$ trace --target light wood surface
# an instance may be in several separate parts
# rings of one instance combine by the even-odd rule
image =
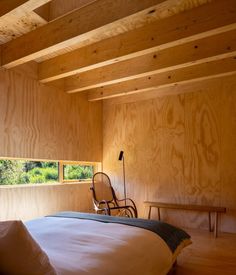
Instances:
[[[2,0],[0,3],[0,44],[5,43],[22,35],[29,32],[42,25],[46,24],[46,21],[33,11],[33,10],[42,5],[50,1],[51,0],[32,0],[28,1],[20,0]]]
[[[102,103],[92,104],[88,103],[86,95],[76,96],[70,96],[61,91],[41,85],[36,81],[18,73],[2,70],[0,74],[0,157],[11,157],[41,159],[62,160],[89,161],[101,161],[102,155],[102,123],[101,119],[102,115]]]
[[[150,53],[162,49],[167,48],[201,38],[210,36],[236,27],[236,13],[235,2],[233,1],[227,5],[221,1],[204,5],[182,14],[179,14],[134,30],[93,44],[51,59],[47,61],[43,62],[39,65],[39,80],[44,83],[53,80],[107,65],[120,61]],[[214,13],[214,18],[209,18],[207,22],[205,14]],[[188,26],[187,29],[182,26]],[[120,45],[115,48],[114,45]]]
[[[50,20],[50,5],[51,1],[47,3],[42,6],[41,6],[34,10],[34,14],[35,13],[45,20],[45,21],[49,22]]]
[[[131,95],[139,93],[143,93],[147,94],[148,91],[157,91],[157,89],[161,90],[161,89],[169,87],[174,87],[178,84],[179,85],[185,83],[192,83],[198,81],[229,75],[236,74],[236,58],[232,57],[225,59],[209,62],[197,65],[193,65],[185,68],[178,69],[173,71],[156,74],[148,77],[144,77],[137,79],[126,81],[119,83],[89,90],[88,95],[88,99],[92,101],[112,98],[124,95]]]
[[[13,71],[20,75],[24,75],[26,77],[30,79],[38,80],[38,63],[34,61],[33,61],[26,63],[15,67],[10,70]]]
[[[214,219],[214,235],[216,239],[218,235],[218,214],[227,212],[225,207],[213,206],[209,205],[187,204],[167,203],[163,202],[156,202],[158,201],[153,202],[149,201],[145,201],[144,204],[149,209],[148,214],[148,219],[151,219],[152,215],[151,216],[152,210],[153,208],[157,208],[158,212],[158,220],[161,220],[161,209],[166,209],[185,210],[199,212],[204,212],[208,213],[209,227],[209,232],[213,231],[212,227],[211,218],[211,214],[213,213],[215,218]]]
[[[232,62],[228,61],[216,70],[219,60],[236,56],[236,23],[235,19],[236,9],[234,0],[194,0],[148,0],[135,2],[104,0],[96,1],[84,0],[76,1],[72,0],[63,4],[55,1],[37,11],[45,18],[45,10],[47,20],[54,19],[40,28],[36,23],[35,30],[23,35],[4,44],[1,48],[1,65],[8,69],[32,60],[39,62],[44,61],[39,66],[39,80],[43,83],[50,82],[49,86],[58,87],[68,93],[79,92],[89,90],[89,99],[93,100],[92,95],[94,89],[124,82],[124,89],[129,89],[125,86],[127,81],[138,80],[140,88],[131,89],[127,93],[144,92],[165,86],[172,86],[178,83],[194,82],[217,77],[229,75],[235,72]],[[165,80],[159,85],[145,79],[157,74]],[[175,72],[178,76],[176,81],[169,81],[171,76],[162,75],[169,72]],[[127,95],[123,90],[113,91],[111,96],[118,96]],[[96,101],[110,96],[106,91],[101,96],[94,95]],[[197,71],[183,70],[194,65]],[[210,65],[206,64],[213,61],[217,63]],[[111,88],[119,89],[120,85]],[[36,5],[43,5],[38,1]],[[199,65],[203,64],[203,70]],[[215,70],[211,70],[212,65]]]
[[[174,15],[197,7],[212,1],[210,0],[168,0],[158,4],[154,6],[147,11],[145,10],[140,12],[134,16],[130,19],[128,18],[119,22],[118,24],[105,32],[103,31],[97,32],[95,33],[87,39],[80,42],[76,44],[68,46],[62,49],[52,53],[48,54],[37,59],[38,62],[42,62],[51,58],[74,50],[97,42],[132,30],[143,26],[148,23],[160,20]],[[95,0],[53,0],[50,4],[50,20],[56,19],[57,17],[65,15],[68,12],[70,12],[75,9],[80,8],[94,1]]]
[[[73,76],[65,78],[65,92],[77,92],[112,84],[128,80],[137,79],[141,77],[149,76],[154,74],[178,69],[187,67],[193,64],[201,64],[207,62],[218,60],[223,58],[236,56],[236,31],[234,30],[226,33],[216,35],[211,37],[200,39],[199,40],[159,51],[139,57],[109,65]]]
[[[76,48],[87,47],[89,58],[85,55],[72,71],[100,63],[114,61],[117,57],[130,56],[138,51],[147,54],[112,64],[81,73],[77,77],[50,83],[67,91],[88,89],[107,85],[103,89],[110,88],[115,95],[122,95],[127,87],[116,83],[125,81],[136,81],[140,90],[148,88],[146,76],[152,76],[154,85],[172,85],[159,90],[152,86],[150,91],[110,100],[105,105],[102,117],[102,103],[87,102],[87,94],[75,95],[68,95],[55,88],[47,87],[27,78],[21,73],[30,74],[31,68],[35,79],[36,63],[10,71],[0,70],[0,157],[10,157],[94,161],[101,161],[103,148],[104,169],[110,176],[118,193],[122,194],[122,167],[117,160],[118,154],[122,148],[125,152],[128,194],[136,201],[140,214],[144,216],[143,200],[159,200],[183,204],[224,205],[230,210],[219,221],[221,231],[235,232],[236,225],[235,184],[236,179],[235,166],[236,146],[235,142],[236,130],[235,120],[236,84],[235,76],[221,77],[223,73],[234,72],[234,60],[236,51],[235,28],[235,8],[233,0],[167,0],[123,1],[103,0],[94,2],[79,0],[71,0],[69,5],[65,0],[56,12],[56,0],[50,6],[55,8],[54,16],[70,11],[72,12],[49,23],[34,13],[30,12],[19,18],[1,17],[0,31],[4,36],[0,43],[4,43],[26,32],[28,33],[1,46],[2,64],[8,67],[34,59],[41,61]],[[143,48],[134,40],[134,47],[130,48],[131,40],[127,40],[127,48],[105,53],[106,47],[110,45],[107,40],[92,46],[87,46],[105,39],[124,42],[121,37],[131,38],[132,33],[139,33],[135,29],[142,28],[147,31],[147,23],[164,26],[165,22],[169,22],[166,27],[170,32],[173,23],[173,34],[161,32],[160,44],[149,43],[151,31],[136,41],[145,41]],[[207,219],[196,214],[182,215],[181,211],[171,213],[164,211],[164,219],[178,225],[203,228],[207,228]],[[202,16],[186,19],[189,9],[202,5],[202,10],[208,6],[207,2],[223,5],[222,9],[208,12]],[[193,42],[191,37],[198,33],[193,31],[197,25],[201,32],[207,31],[202,20],[204,16],[208,25],[217,28],[217,35],[205,38]],[[174,25],[171,17],[181,12],[182,24]],[[94,62],[89,54],[98,45],[102,45]],[[2,200],[9,210],[11,199],[6,203],[9,193],[5,193]],[[221,75],[220,79],[203,80],[214,75]],[[144,52],[150,47],[158,47],[158,51]],[[27,195],[25,210],[29,205],[30,195]],[[179,45],[178,39],[184,39],[184,44]],[[166,48],[169,42],[176,46]],[[62,203],[59,194],[58,207]],[[224,64],[222,59],[231,58]],[[104,127],[102,141],[102,118]],[[31,16],[37,19],[27,21]],[[37,194],[31,196],[37,201]],[[44,213],[36,209],[34,213]],[[114,40],[109,37],[120,36]],[[191,23],[191,19],[200,21]],[[41,25],[45,25],[33,31],[31,31]],[[168,94],[168,97],[156,98]],[[196,85],[194,79],[200,80]],[[175,27],[183,28],[175,31]],[[71,71],[66,67],[66,73]],[[125,3],[124,7],[118,4]]]
[[[201,81],[195,81],[187,82],[189,81],[184,82],[180,82],[173,85],[167,85],[167,86],[149,90],[144,93],[137,93],[124,96],[117,97],[106,99],[105,98],[106,105],[113,105],[131,103],[140,101],[144,101],[148,100],[167,96],[172,95],[179,95],[187,93],[191,93],[194,91],[202,91],[206,90],[210,86],[217,86],[218,83],[226,83],[226,82],[230,83],[234,83],[235,79],[235,75],[233,73],[233,75],[214,77],[216,78],[213,77],[209,79],[201,79]]]
[[[50,9],[50,21],[55,19],[66,14],[67,13],[79,8],[80,8],[93,2],[95,1],[93,0],[66,0],[68,1],[62,0],[52,0],[50,4],[49,3]]]
[[[89,188],[91,184],[85,183],[79,183],[75,184],[58,184],[44,185],[42,184],[36,185],[9,187],[0,187],[0,220],[9,220],[18,219],[27,220],[55,213],[61,211],[78,211],[85,212],[92,211],[92,200]]]
[[[71,12],[50,22],[46,25],[22,36],[5,44],[2,50],[2,64],[6,69],[32,60],[45,55],[77,43],[86,39],[93,35],[98,29],[99,33],[109,31],[109,29],[113,28],[124,18],[131,16],[130,20],[132,20],[132,15],[146,9],[152,8],[152,6],[156,5],[165,1],[166,0],[145,0],[141,1],[137,0],[129,1],[116,0],[115,2],[112,0],[101,0],[92,2],[91,4]],[[32,45],[29,48],[24,46],[28,44]]]
[[[0,157],[11,157],[41,159],[60,160],[88,160],[101,161],[102,155],[102,108],[101,104],[88,104],[85,94],[78,97],[72,97],[68,96],[62,91],[40,85],[33,79],[29,78],[34,70],[31,67],[17,70],[15,67],[14,72],[3,70],[0,71],[0,133],[2,137],[0,143]],[[65,210],[86,212],[92,210],[92,200],[89,188],[90,184],[81,184],[38,185],[18,186],[0,186],[0,220],[5,220],[18,219],[27,220]],[[32,64],[33,68],[36,64]]]
[[[186,229],[186,231],[190,234],[193,243],[189,246],[184,249],[178,258],[177,261],[176,275],[217,275],[234,275],[236,268],[236,234],[222,233],[220,235],[216,240],[209,232],[200,230]]]
[[[225,88],[229,91],[226,95],[222,97],[222,100],[219,107],[223,110],[220,114],[221,136],[221,155],[223,160],[221,164],[221,187],[224,191],[222,195],[222,202],[227,202],[228,207],[229,209],[228,214],[230,218],[222,217],[223,228],[221,229],[225,230],[227,226],[231,228],[236,227],[235,223],[236,211],[235,201],[236,195],[236,188],[234,183],[236,182],[235,155],[236,157],[236,109],[236,98],[235,81],[229,81],[225,84]]]
[[[224,213],[226,212],[226,208],[224,207],[211,206],[201,205],[196,205],[180,204],[168,203],[160,202],[156,202],[146,201],[144,202],[145,206],[150,207],[164,208],[171,209],[178,209],[195,211],[212,212],[217,212]]]
[[[1,0],[0,11],[0,17],[9,13],[11,13],[11,15],[14,13],[18,14],[22,12],[31,11],[32,11],[42,5],[47,3],[51,1],[52,0],[10,0],[12,1],[6,0]]]
[[[236,27],[236,10],[234,1],[226,7],[223,1],[201,6],[197,9],[191,10],[185,13],[176,15],[160,21],[150,24],[146,26],[102,41],[62,55],[41,63],[39,66],[39,78],[43,83],[92,69],[100,67],[145,54],[169,47],[212,35]],[[207,22],[205,15],[210,12],[214,13],[215,17]],[[189,26],[187,30],[182,26]],[[232,9],[235,8],[235,15]],[[114,45],[120,45],[115,48]],[[231,10],[228,6],[232,6]]]
[[[170,0],[163,2],[160,6],[160,3],[154,5],[154,10],[149,14],[144,15],[144,13],[138,16],[140,18],[134,18],[140,21],[136,22],[135,20],[134,24],[143,25],[148,22],[153,21],[170,16],[174,15],[181,12],[191,9],[212,1],[213,0]],[[93,0],[67,0],[66,2],[63,0],[52,0],[50,4],[51,8],[50,20],[53,20],[68,13],[75,9],[78,9],[95,1]],[[133,28],[132,23],[133,22],[129,22],[129,28],[127,27],[126,31],[127,31]],[[122,26],[123,28],[126,26]]]
[[[162,201],[171,203],[222,206],[226,207],[228,211],[219,219],[219,231],[236,232],[236,222],[235,185],[236,177],[234,165],[236,156],[235,152],[236,142],[235,106],[236,102],[236,81],[235,77],[209,81],[177,88],[186,94],[173,95],[145,100],[135,102],[135,96],[130,103],[126,101],[114,100],[113,104],[109,104],[110,99],[104,104],[103,163],[104,172],[109,175],[118,194],[122,195],[122,168],[118,160],[119,150],[125,150],[127,192],[128,196],[133,198],[138,207],[139,215],[146,217],[143,201]],[[186,226],[196,228],[208,228],[208,217],[194,213],[186,213],[182,215],[181,211],[163,211],[163,219],[179,226]],[[157,217],[157,212],[153,211],[153,218]],[[169,88],[171,93],[173,88]]]

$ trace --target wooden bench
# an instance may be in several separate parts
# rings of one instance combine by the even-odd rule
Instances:
[[[151,211],[153,207],[157,208],[158,210],[158,217],[159,221],[161,219],[160,210],[162,208],[170,209],[183,210],[197,211],[206,212],[208,213],[209,225],[209,231],[212,232],[213,232],[213,230],[211,224],[211,213],[214,213],[215,215],[214,230],[214,234],[216,238],[218,234],[218,213],[225,213],[227,208],[223,207],[208,206],[202,205],[194,205],[174,204],[170,203],[156,202],[146,201],[144,202],[145,206],[149,207],[148,218],[149,220],[151,217]]]

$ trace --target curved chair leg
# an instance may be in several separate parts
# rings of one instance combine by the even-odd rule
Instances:
[[[123,209],[119,210],[119,216],[129,217],[130,218],[134,218],[134,216],[137,217],[135,216],[136,214],[133,208],[134,207],[129,206],[131,207],[121,208]]]

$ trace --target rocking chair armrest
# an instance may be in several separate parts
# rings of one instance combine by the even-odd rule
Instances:
[[[127,206],[130,208],[132,208],[135,214],[136,219],[138,216],[138,214],[136,206],[133,200],[129,198],[125,198],[127,199],[121,199],[116,201],[121,202],[123,201],[128,202],[126,201],[130,202],[130,205]]]
[[[136,209],[136,206],[133,200],[129,198],[125,198],[127,199],[117,199],[118,202],[126,201],[130,201],[133,207]]]

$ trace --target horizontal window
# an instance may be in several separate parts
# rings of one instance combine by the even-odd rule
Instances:
[[[32,184],[59,183],[72,182],[90,181],[97,166],[93,163],[85,163],[73,162],[73,163],[57,161],[20,160],[12,159],[0,159],[0,185],[9,185]]]

